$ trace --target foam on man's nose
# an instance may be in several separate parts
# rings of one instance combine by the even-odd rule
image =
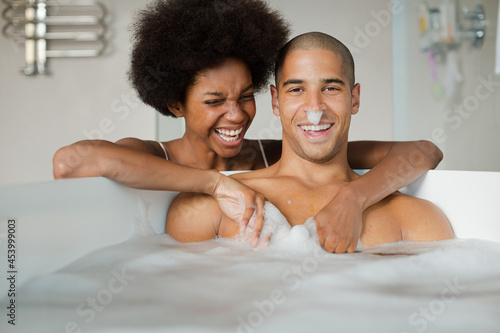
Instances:
[[[323,112],[322,110],[317,111],[307,110],[306,109],[307,117],[308,121],[314,125],[318,125],[321,119]]]

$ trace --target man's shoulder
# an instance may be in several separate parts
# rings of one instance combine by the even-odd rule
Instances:
[[[388,207],[393,214],[403,214],[410,217],[415,216],[417,217],[423,214],[430,213],[437,213],[442,214],[441,210],[433,203],[425,199],[419,198],[414,196],[403,194],[396,192],[388,197]]]
[[[378,215],[382,215],[386,218],[395,219],[397,223],[403,223],[406,221],[410,221],[418,217],[423,213],[427,212],[430,210],[438,210],[438,208],[432,203],[426,200],[397,192],[390,195],[378,203],[367,209],[367,212]]]
[[[166,232],[179,241],[184,242],[199,241],[213,238],[216,234],[218,225],[222,215],[221,211],[216,200],[209,195],[197,193],[180,193],[172,202],[169,208],[166,221]]]
[[[390,221],[393,226],[398,226],[401,230],[404,240],[417,241],[429,241],[454,237],[450,225],[444,213],[434,204],[427,200],[404,194],[397,192],[382,200],[378,206],[378,217],[383,216]]]
[[[237,173],[230,176],[230,177],[235,179],[247,185],[246,182],[256,181],[268,178],[271,178],[274,173],[272,165],[271,167],[262,169],[245,172]]]
[[[386,202],[387,206],[393,209],[397,209],[404,208],[409,209],[415,207],[427,206],[429,205],[434,206],[434,204],[427,200],[419,198],[414,196],[403,194],[399,192],[394,192],[381,202]]]

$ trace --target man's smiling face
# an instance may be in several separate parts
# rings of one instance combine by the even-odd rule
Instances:
[[[293,51],[285,59],[278,90],[272,86],[273,112],[281,117],[283,129],[283,141],[287,143],[297,155],[307,160],[320,163],[331,160],[347,144],[351,115],[358,112],[360,87],[356,85],[351,89],[348,79],[342,69],[342,60],[338,55],[331,51],[313,48]],[[307,112],[322,112],[321,119],[317,125],[311,123],[308,119]]]

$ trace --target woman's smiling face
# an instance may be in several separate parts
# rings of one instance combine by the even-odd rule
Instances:
[[[247,65],[238,59],[228,58],[219,66],[205,70],[197,75],[194,84],[187,90],[186,101],[171,110],[178,116],[184,117],[186,122],[186,136],[203,143],[220,156],[228,158],[237,155],[241,149],[244,135],[254,118],[256,110],[253,85],[250,71]]]

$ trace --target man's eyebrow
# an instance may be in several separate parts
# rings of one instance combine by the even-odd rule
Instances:
[[[323,79],[319,80],[324,84],[328,84],[335,83],[345,86],[346,85],[345,81],[342,80],[337,78],[329,78],[327,79]],[[293,84],[302,84],[306,81],[299,79],[289,79],[283,83],[283,87]]]
[[[323,84],[337,83],[344,86],[347,84],[342,80],[337,78],[331,78],[329,79],[323,79],[321,80]]]
[[[304,82],[304,80],[298,79],[288,79],[287,81],[283,82],[283,85],[282,86],[284,87],[288,85],[295,84],[303,84]]]
[[[221,92],[215,91],[208,91],[210,92],[205,92],[204,95],[208,95],[220,97],[225,97],[225,94]],[[242,89],[241,93],[243,93],[253,88],[253,83],[251,84],[243,89]]]

